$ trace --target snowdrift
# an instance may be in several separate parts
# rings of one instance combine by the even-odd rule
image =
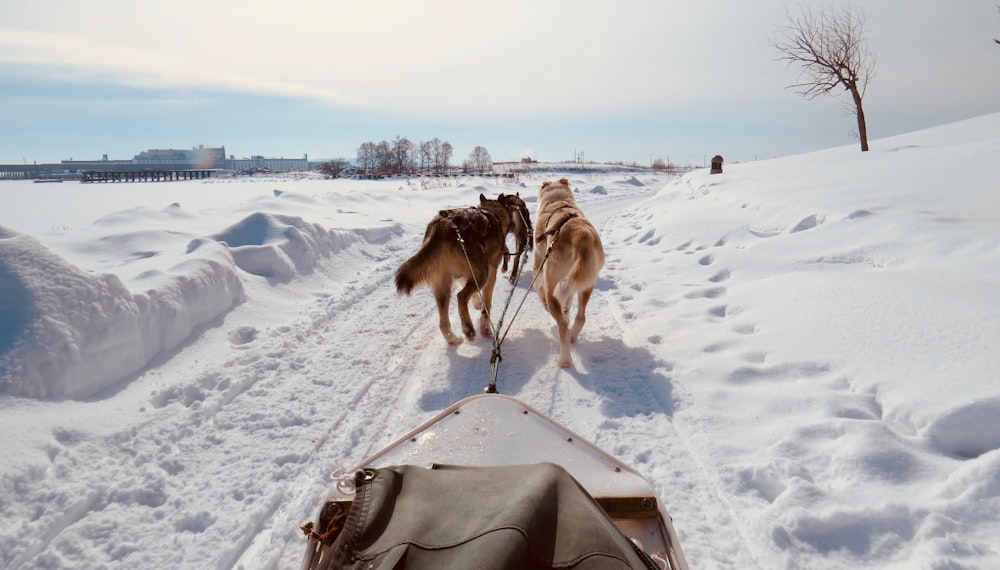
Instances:
[[[94,224],[105,233],[100,239],[103,246],[131,252],[133,266],[120,271],[131,278],[125,283],[117,274],[86,272],[50,250],[34,238],[0,226],[0,320],[6,324],[0,328],[0,392],[24,397],[86,399],[144,369],[157,355],[176,348],[199,329],[246,300],[243,281],[248,273],[266,278],[273,283],[287,283],[297,274],[310,274],[318,260],[363,239],[357,232],[331,231],[293,216],[255,212],[212,236],[191,239],[180,251],[177,236],[158,231],[114,230],[118,226],[129,228],[138,220],[153,224],[192,217],[174,204],[160,213],[141,207],[103,217]],[[159,258],[156,268],[141,269],[142,260],[173,255],[174,263],[165,270]]]

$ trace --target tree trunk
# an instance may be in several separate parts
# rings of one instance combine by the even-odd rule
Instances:
[[[852,85],[850,89],[856,108],[856,114],[858,126],[858,131],[862,152],[869,151],[866,122],[862,104],[862,98],[856,86]]]

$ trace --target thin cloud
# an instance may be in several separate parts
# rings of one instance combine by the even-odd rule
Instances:
[[[111,45],[84,36],[43,32],[0,29],[0,62],[28,68],[35,74],[66,81],[94,81],[114,83],[134,87],[226,90],[309,99],[339,106],[358,107],[367,106],[361,101],[344,95],[327,88],[301,83],[273,80],[230,73],[199,64],[144,50]]]

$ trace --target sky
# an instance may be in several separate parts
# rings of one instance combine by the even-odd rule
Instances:
[[[314,519],[336,472],[348,473],[382,448],[457,401],[483,392],[491,377],[492,341],[481,335],[452,347],[441,337],[433,295],[425,286],[399,296],[393,274],[420,246],[426,224],[440,209],[478,204],[480,194],[519,193],[537,222],[537,190],[543,181],[566,177],[582,210],[599,230],[606,258],[569,368],[560,368],[556,325],[531,289],[530,255],[515,286],[498,279],[492,312],[501,357],[496,378],[498,392],[520,399],[645,476],[667,508],[691,569],[1000,568],[1000,318],[1000,196],[996,191],[1000,112],[937,128],[874,141],[866,154],[852,145],[671,176],[641,169],[538,170],[503,182],[495,178],[326,180],[314,175],[231,177],[164,183],[0,182],[0,431],[0,566],[13,569],[109,568],[256,569],[299,568],[306,552],[299,524]]]
[[[149,148],[225,147],[233,157],[354,158],[361,143],[405,137],[416,143],[437,138],[452,144],[457,165],[477,146],[485,146],[495,161],[538,160],[624,161],[645,165],[656,159],[699,166],[715,153],[737,161],[775,157],[854,142],[857,128],[845,93],[806,102],[790,88],[800,71],[779,61],[770,43],[802,8],[849,4],[839,1],[686,2],[625,0],[586,7],[566,0],[454,3],[440,0],[364,2],[185,0],[141,6],[120,0],[9,0],[0,27],[0,107],[3,111],[0,164],[129,158]],[[881,0],[853,6],[868,14],[867,35],[879,69],[864,98],[871,140],[1000,110],[1000,27],[1000,14],[994,0],[969,0],[944,6],[931,0]]]

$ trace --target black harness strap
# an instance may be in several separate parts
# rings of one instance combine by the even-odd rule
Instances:
[[[447,221],[459,232],[467,231],[472,225],[474,220],[478,217],[482,217],[486,216],[486,212],[480,208],[474,206],[461,209],[454,209],[448,211]],[[459,213],[465,213],[463,224],[456,223],[456,219],[460,218]],[[489,217],[486,217],[486,218],[489,223]]]

